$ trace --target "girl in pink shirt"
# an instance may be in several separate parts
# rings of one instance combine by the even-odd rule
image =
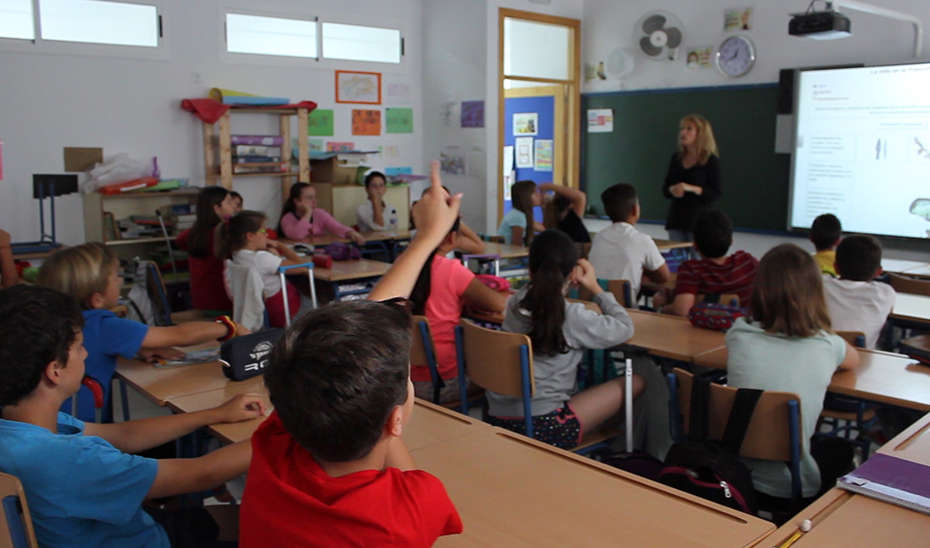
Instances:
[[[316,191],[314,187],[307,183],[300,182],[295,184],[291,187],[290,195],[284,206],[278,228],[279,233],[290,239],[299,240],[312,236],[330,233],[341,238],[349,238],[358,245],[364,245],[365,239],[356,231],[338,222],[327,212],[317,207]]]
[[[446,258],[445,254],[456,248],[460,222],[456,221],[452,229],[429,262],[422,269],[410,297],[413,304],[413,314],[427,316],[434,344],[439,375],[443,382],[438,404],[459,399],[457,360],[454,336],[454,328],[459,322],[464,306],[491,312],[503,312],[505,305],[505,296],[492,290],[475,278],[474,274],[458,261]],[[434,401],[434,388],[427,365],[413,363],[411,367],[411,378],[414,385],[416,396],[430,401]]]

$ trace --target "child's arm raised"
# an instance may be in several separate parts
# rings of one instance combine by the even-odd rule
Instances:
[[[213,322],[199,321],[186,323],[168,327],[149,327],[141,346],[145,349],[179,346],[190,346],[200,344],[225,337],[229,333],[226,325],[220,322]],[[233,322],[236,327],[235,335],[241,335],[250,334],[249,330],[240,324]]]
[[[216,424],[239,422],[261,416],[265,410],[260,394],[242,394],[234,397],[221,406],[203,411],[141,419],[119,423],[107,424],[85,423],[85,435],[101,437],[118,449],[127,453],[136,453],[169,442],[205,426]]]
[[[461,193],[450,198],[443,188],[439,170],[439,161],[432,161],[431,186],[412,210],[418,232],[416,237],[369,294],[368,299],[378,301],[398,297],[408,297],[423,266],[448,233],[458,216],[461,202]]]

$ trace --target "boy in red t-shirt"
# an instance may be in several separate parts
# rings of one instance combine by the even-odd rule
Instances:
[[[748,306],[759,262],[756,258],[743,251],[738,251],[728,256],[726,255],[732,243],[733,225],[723,212],[708,209],[700,214],[693,227],[694,244],[703,259],[686,261],[679,266],[672,299],[668,295],[658,294],[653,299],[654,307],[659,311],[686,317],[694,304],[698,293],[708,295],[736,294],[739,298],[741,306]]]
[[[413,409],[414,392],[409,373],[411,322],[408,312],[396,302],[355,301],[334,303],[306,314],[287,330],[275,347],[264,377],[275,411],[252,436],[253,456],[240,514],[240,547],[276,546],[309,547],[356,546],[430,547],[439,536],[462,532],[461,519],[438,478],[417,469],[400,437]],[[410,294],[418,272],[448,231],[458,214],[460,195],[450,199],[440,186],[438,161],[433,164],[433,186],[413,210],[420,233],[373,290],[369,299],[381,299]]]

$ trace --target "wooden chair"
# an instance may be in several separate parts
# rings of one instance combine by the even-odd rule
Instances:
[[[526,437],[533,437],[531,399],[535,393],[535,388],[531,341],[527,335],[493,330],[480,327],[463,318],[456,330],[456,338],[461,396],[463,403],[461,411],[467,415],[468,407],[464,386],[466,373],[471,382],[487,390],[523,400],[524,430]],[[585,435],[573,452],[586,453],[605,446],[609,441],[620,433],[606,428],[600,431]]]
[[[37,548],[38,546],[24,491],[20,482],[15,476],[0,473],[0,498],[3,510],[0,514],[0,546],[14,548]]]
[[[631,283],[627,280],[613,280],[599,279],[598,282],[604,290],[612,293],[619,303],[626,308],[633,308],[635,304],[631,289]],[[583,288],[578,288],[579,300],[591,301],[592,297],[591,292]]]
[[[800,471],[801,448],[804,442],[800,424],[800,401],[796,394],[782,392],[764,391],[757,403],[739,453],[739,457],[781,461],[788,464],[791,475],[793,502],[800,501],[802,493]],[[668,376],[671,395],[670,400],[672,424],[676,426],[676,439],[683,440],[690,424],[690,408],[693,374],[676,367]],[[735,388],[712,383],[709,401],[710,410],[709,439],[721,440],[738,390]]]
[[[832,429],[823,435],[836,436],[843,434],[845,439],[861,448],[863,460],[868,459],[870,448],[870,441],[853,439],[852,432],[865,433],[870,429],[876,416],[875,405],[871,406],[861,399],[828,393],[825,398],[824,405],[818,424],[818,434],[822,425],[828,426]],[[857,331],[840,331],[836,333],[855,348],[865,348],[865,333]],[[846,424],[840,426],[841,421]]]
[[[432,403],[451,409],[462,408],[459,400],[444,403],[440,403],[440,394],[442,387],[442,380],[438,371],[438,365],[433,341],[428,319],[421,315],[412,316],[413,332],[410,360],[411,364],[426,364],[430,373],[430,377],[434,387]],[[485,390],[474,390],[470,391],[466,390],[470,405],[482,397]]]
[[[913,294],[926,296],[930,296],[930,280],[918,279],[894,273],[887,273],[890,283],[896,292]]]

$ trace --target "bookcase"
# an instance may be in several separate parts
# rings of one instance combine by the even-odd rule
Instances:
[[[203,147],[206,179],[208,184],[215,185],[220,184],[231,191],[233,178],[264,177],[280,177],[282,182],[282,194],[287,197],[292,183],[299,181],[310,182],[309,136],[307,131],[309,108],[261,108],[233,107],[228,111],[215,123],[203,122]],[[281,163],[285,163],[289,170],[284,172],[233,174],[232,143],[232,116],[241,114],[256,114],[277,116],[279,120],[279,135],[284,139],[281,148]],[[291,168],[291,161],[295,154],[291,142],[291,119],[297,116],[297,128],[298,146],[296,152],[298,163],[297,172]]]

